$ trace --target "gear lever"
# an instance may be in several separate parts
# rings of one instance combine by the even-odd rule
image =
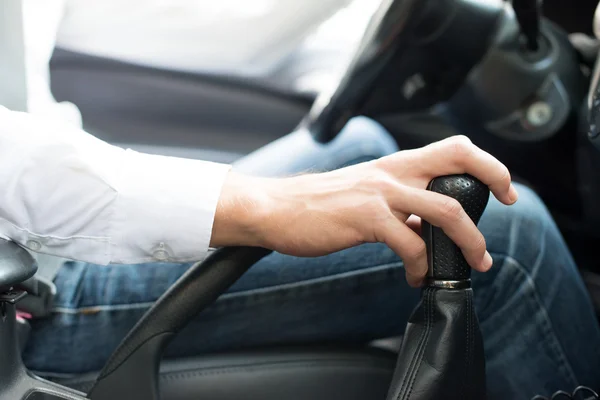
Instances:
[[[424,400],[443,399],[483,400],[486,396],[485,362],[482,338],[473,304],[473,293],[470,287],[470,268],[461,251],[444,233],[441,229],[423,221],[423,235],[427,246],[429,267],[428,280],[420,301],[409,320],[391,386],[387,396],[387,400]],[[459,201],[470,218],[477,224],[484,211],[489,197],[489,188],[471,175],[451,175],[433,179],[428,189],[454,198]]]

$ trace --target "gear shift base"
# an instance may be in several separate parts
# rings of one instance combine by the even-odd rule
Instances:
[[[473,293],[471,289],[445,289],[428,287],[423,290],[422,298],[409,320],[400,352],[392,385],[388,394],[388,399],[401,400],[435,400],[440,399],[483,400],[486,396],[485,373],[485,362],[482,337],[473,305]]]

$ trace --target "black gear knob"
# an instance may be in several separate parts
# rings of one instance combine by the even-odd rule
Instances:
[[[440,285],[444,287],[452,287],[450,282],[469,282],[471,269],[460,249],[440,228],[423,221],[422,234],[427,246],[429,269],[428,273],[429,285]],[[439,177],[432,180],[428,186],[429,190],[454,198],[460,203],[468,216],[477,224],[485,209],[489,198],[489,188],[476,178],[467,174],[461,175],[451,175]]]

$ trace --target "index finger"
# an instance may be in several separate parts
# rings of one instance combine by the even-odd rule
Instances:
[[[466,136],[456,136],[431,144],[423,149],[426,153],[425,157],[428,161],[423,166],[431,177],[443,175],[467,173],[477,178],[487,185],[498,200],[505,204],[510,205],[517,201],[518,194],[511,181],[511,176],[507,167],[492,155],[476,146]]]

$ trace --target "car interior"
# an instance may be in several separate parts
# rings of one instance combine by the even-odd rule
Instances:
[[[215,72],[184,72],[142,66],[56,48],[51,63],[52,92],[57,100],[75,103],[81,112],[85,129],[105,141],[147,152],[229,163],[299,127],[307,129],[320,144],[332,141],[351,117],[363,115],[377,120],[392,134],[401,149],[417,148],[460,132],[505,163],[515,179],[534,189],[546,203],[574,255],[597,311],[600,316],[600,267],[594,247],[600,237],[600,152],[600,67],[596,61],[600,47],[592,38],[600,23],[594,16],[598,0],[577,0],[572,3],[555,0],[381,0],[370,15],[361,38],[347,52],[351,55],[332,83],[316,90],[300,90],[294,82],[298,75],[299,55],[291,55],[271,73],[258,77]],[[484,399],[486,385],[484,353],[470,286],[470,269],[457,246],[439,229],[424,222],[423,233],[428,251],[430,281],[403,337],[352,347],[324,343],[256,349],[175,359],[162,359],[163,350],[178,332],[270,251],[262,248],[238,247],[217,249],[203,262],[195,265],[161,297],[128,334],[101,371],[74,377],[43,379],[28,371],[21,360],[16,305],[29,291],[21,284],[34,276],[38,267],[29,253],[11,241],[0,241],[0,367],[0,400],[117,400],[121,399],[210,400],[259,399],[265,400]],[[458,199],[475,223],[485,210],[490,191],[474,177],[463,175],[434,178],[428,189]],[[578,388],[571,398],[600,398],[591,388]],[[0,35],[10,35],[10,29],[0,29]],[[12,1],[0,1],[0,10]]]

